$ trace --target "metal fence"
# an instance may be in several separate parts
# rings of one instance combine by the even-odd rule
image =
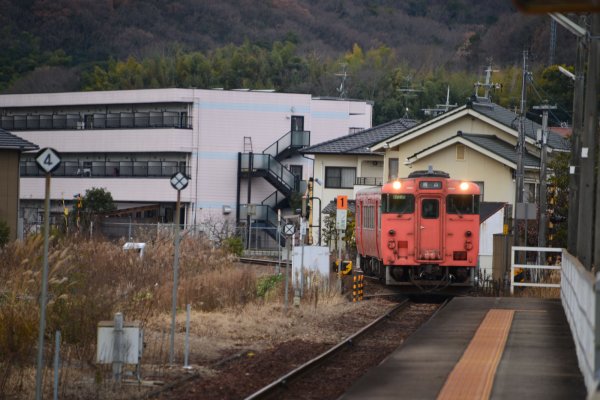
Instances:
[[[0,128],[12,131],[25,130],[68,130],[91,129],[124,129],[147,128],[169,128],[192,129],[192,118],[186,112],[172,111],[151,111],[149,112],[124,112],[83,114],[79,113],[32,115],[5,115],[0,118]]]
[[[553,254],[557,252],[560,256],[561,261],[562,259],[563,248],[534,247],[514,246],[513,245],[511,255],[511,294],[514,294],[514,287],[533,287],[556,288],[560,288],[561,287],[560,283],[555,283],[541,282],[540,278],[544,275],[544,271],[558,270],[560,274],[561,269],[561,265],[556,263],[552,265],[546,264],[542,264],[542,260],[537,262],[540,264],[515,263],[516,255],[517,252],[524,252],[537,253],[537,260],[541,260],[545,259],[539,255],[549,253]],[[515,282],[515,269],[521,269],[527,271],[532,270],[529,275],[533,278],[533,281],[527,282]]]
[[[182,172],[190,176],[190,168],[186,165],[185,161],[94,161],[70,160],[61,162],[58,168],[53,172],[53,176],[58,177],[77,177],[81,178],[94,177],[109,177],[113,178],[120,177],[169,177],[178,172]],[[44,172],[39,168],[34,160],[22,160],[20,163],[20,175],[28,177],[35,176],[43,176]]]
[[[202,237],[212,241],[219,245],[224,238],[237,236],[241,239],[245,250],[257,252],[262,252],[266,255],[278,250],[277,239],[277,228],[271,227],[251,227],[249,232],[244,225],[240,227],[228,226],[224,227],[215,225],[214,223],[200,223],[202,224],[181,226],[185,235],[192,236]],[[104,221],[98,226],[93,228],[95,233],[100,233],[106,237],[112,239],[117,239],[124,238],[128,241],[137,242],[142,242],[156,240],[167,235],[173,235],[175,225],[170,223],[148,223],[126,222],[116,222]]]

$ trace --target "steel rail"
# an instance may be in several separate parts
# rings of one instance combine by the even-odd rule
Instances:
[[[279,378],[244,399],[247,400],[259,399],[270,394],[275,389],[286,384],[291,379],[299,375],[340,350],[345,346],[353,343],[354,340],[378,324],[385,319],[389,318],[394,313],[408,306],[410,300],[404,300],[387,311],[381,316],[362,328],[333,347]]]
[[[246,263],[264,265],[276,265],[278,264],[278,260],[261,259],[257,259],[245,257],[240,257],[238,262]],[[282,260],[281,265],[284,266],[290,263],[287,262],[283,262]]]

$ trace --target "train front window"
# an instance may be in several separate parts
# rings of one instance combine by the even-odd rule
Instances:
[[[414,196],[409,194],[383,194],[383,213],[410,214],[414,212]]]
[[[422,208],[421,213],[422,211],[422,218],[427,219],[437,219],[439,216],[439,203],[437,199],[423,199],[421,203]]]
[[[479,214],[480,195],[448,195],[446,201],[446,209],[448,214]]]

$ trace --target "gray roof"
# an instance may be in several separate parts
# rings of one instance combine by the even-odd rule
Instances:
[[[517,152],[515,146],[502,140],[495,136],[491,135],[469,134],[463,134],[461,135],[466,139],[479,146],[503,158],[516,164],[517,162]],[[539,168],[540,162],[540,158],[532,154],[531,154],[525,149],[523,160],[525,167],[535,167]]]
[[[467,107],[470,107],[479,113],[488,117],[501,124],[509,127],[518,131],[519,117],[516,113],[509,110],[494,103],[490,102],[485,99],[478,98],[477,101],[472,101],[467,103]],[[550,131],[548,139],[548,146],[558,150],[568,151],[570,147],[569,141],[556,132]],[[542,128],[541,125],[529,119],[525,119],[524,125],[526,136],[536,141],[537,130]]]
[[[416,125],[416,121],[409,119],[397,119],[365,130],[308,147],[301,150],[302,153],[311,154],[366,154],[375,155],[368,149],[372,145],[404,131]]]
[[[486,220],[503,208],[508,203],[502,202],[480,202],[480,224]]]
[[[35,150],[40,147],[11,133],[5,130],[0,129],[0,149],[7,149],[25,151],[31,150]]]
[[[497,155],[513,163],[517,164],[517,154],[514,146],[500,139],[494,135],[472,134],[460,132],[453,136],[452,136],[419,151],[408,158],[411,158],[423,152],[446,142],[453,140],[458,137],[462,137],[476,145]],[[527,167],[539,168],[540,158],[525,151],[523,161],[524,159],[524,166]]]

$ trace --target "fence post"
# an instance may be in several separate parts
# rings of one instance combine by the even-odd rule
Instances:
[[[117,382],[121,382],[122,372],[122,363],[123,359],[122,355],[123,325],[123,314],[119,312],[114,315],[114,329],[113,333],[114,337],[113,348],[113,362],[112,366],[113,370],[113,379]]]
[[[512,296],[514,293],[514,271],[515,253],[516,251],[514,247],[511,250],[511,255],[510,274],[510,292]]]
[[[54,366],[54,376],[53,395],[53,399],[56,400],[58,399],[59,371],[60,361],[60,345],[61,335],[60,331],[56,331],[55,336],[55,343]]]
[[[186,309],[186,329],[185,344],[184,365],[184,369],[192,369],[189,365],[189,340],[190,324],[190,320],[191,304],[187,304]]]

